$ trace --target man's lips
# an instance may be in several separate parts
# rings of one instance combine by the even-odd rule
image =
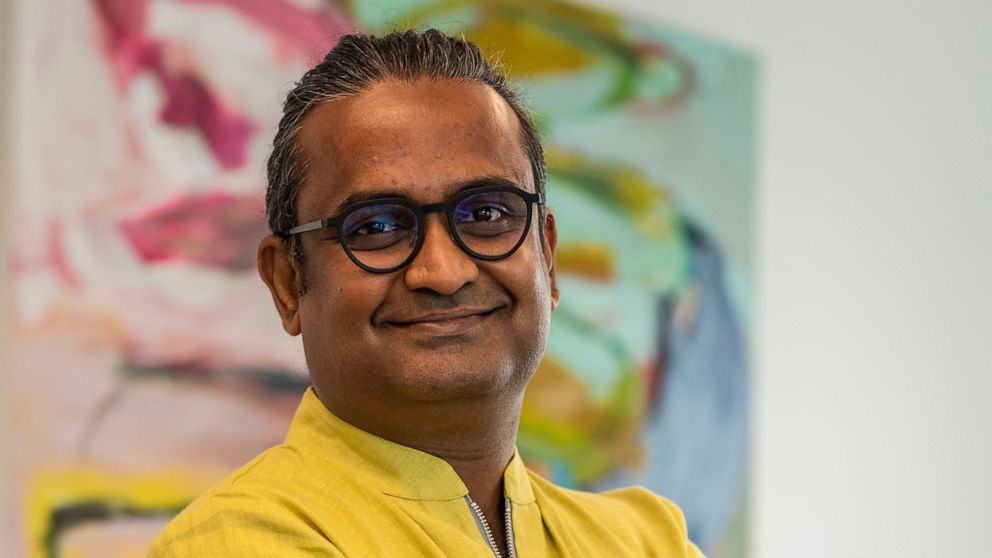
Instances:
[[[407,317],[385,320],[383,324],[407,330],[415,330],[437,335],[453,335],[465,332],[483,321],[500,307],[488,307],[486,308],[473,308],[421,314],[414,317]]]

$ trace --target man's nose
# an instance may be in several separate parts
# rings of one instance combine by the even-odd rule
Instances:
[[[464,285],[476,281],[479,271],[476,261],[459,247],[449,233],[443,213],[428,214],[425,220],[424,242],[418,254],[405,271],[404,281],[410,290],[427,289],[446,296],[454,294]]]

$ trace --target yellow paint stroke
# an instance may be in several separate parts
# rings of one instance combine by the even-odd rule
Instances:
[[[584,178],[602,184],[606,191],[596,192],[597,196],[610,201],[636,216],[647,214],[661,205],[672,203],[666,187],[654,183],[638,171],[630,167],[616,164],[595,161],[580,154],[551,146],[545,150],[547,166],[556,171]]]
[[[446,19],[462,10],[469,10],[472,22],[463,31],[465,37],[479,45],[487,55],[498,57],[513,78],[519,78],[586,69],[596,63],[596,58],[604,55],[603,44],[625,45],[622,20],[610,13],[558,0],[440,0],[412,9],[407,14],[407,24],[415,27]]]
[[[562,243],[558,246],[555,256],[555,265],[559,273],[567,274],[598,282],[609,282],[615,279],[616,273],[615,255],[611,246],[607,244],[589,241],[581,242]]]
[[[623,38],[624,24],[620,18],[611,12],[578,5],[570,1],[552,0],[535,1],[531,0],[515,0],[514,3],[527,6],[533,6],[535,12],[540,13],[543,18],[566,21],[578,25],[587,30],[601,36],[618,40]],[[490,0],[496,2],[501,0]]]
[[[638,232],[646,238],[657,240],[668,240],[677,233],[674,224],[675,214],[668,188],[653,182],[641,172],[628,166],[595,161],[573,152],[550,146],[545,151],[549,175],[577,189],[603,205],[613,208],[625,216],[632,216]]]
[[[527,418],[559,424],[572,425],[581,431],[589,432],[599,423],[603,410],[591,397],[585,385],[570,372],[567,367],[546,354],[527,389],[522,411]]]
[[[53,527],[52,520],[56,511],[75,505],[96,502],[152,513],[162,510],[176,510],[183,507],[215,483],[224,475],[219,471],[177,471],[125,473],[88,467],[80,467],[38,473],[33,477],[27,503],[27,515],[29,535],[29,555],[33,558],[47,558],[46,538]]]
[[[618,198],[624,206],[631,209],[635,214],[641,211],[646,211],[661,204],[665,199],[661,192],[648,180],[640,173],[627,168],[614,168],[610,174],[611,180]]]
[[[531,20],[487,18],[479,25],[465,31],[466,38],[481,45],[501,45],[497,52],[501,64],[513,78],[520,78],[580,70],[590,66],[594,61],[594,56],[576,44],[553,34]]]
[[[637,434],[641,418],[641,406],[632,404],[615,392],[605,406],[592,398],[586,386],[563,364],[546,354],[526,391],[521,416],[521,430],[540,439],[542,444],[553,449],[553,453],[568,461],[575,480],[580,483],[592,482],[615,468],[637,467],[643,463],[643,449]],[[621,382],[615,389],[624,391],[637,386]],[[612,405],[621,401],[632,408],[612,409]]]

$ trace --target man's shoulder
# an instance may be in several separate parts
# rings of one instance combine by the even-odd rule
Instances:
[[[556,485],[534,473],[530,473],[536,496],[543,513],[546,508],[552,509],[559,522],[567,526],[571,532],[587,534],[592,541],[601,535],[626,540],[635,547],[679,549],[688,556],[703,556],[688,539],[685,519],[681,510],[675,503],[643,487],[635,486],[595,493],[570,489]]]
[[[193,515],[197,513],[212,512],[214,507],[225,507],[242,499],[249,498],[259,500],[272,499],[271,489],[301,482],[300,474],[305,468],[302,456],[295,448],[283,444],[269,448],[230,474],[211,489],[199,497],[186,508],[183,513]],[[296,483],[286,483],[291,480]]]
[[[598,515],[606,512],[623,517],[630,516],[659,516],[679,522],[684,522],[681,510],[671,501],[641,486],[633,486],[596,493],[570,489],[555,484],[535,473],[531,473],[532,482],[546,501],[568,509],[573,508],[579,510],[595,511]]]
[[[299,516],[295,494],[296,490],[305,490],[302,461],[300,457],[293,449],[286,446],[277,446],[264,452],[231,474],[212,489],[200,496],[179,513],[157,537],[149,553],[149,558],[165,558],[195,556],[220,556],[235,553],[242,556],[271,555],[288,544],[305,547],[327,541],[309,540],[316,533],[306,528],[306,520]],[[335,554],[318,553],[321,557]]]

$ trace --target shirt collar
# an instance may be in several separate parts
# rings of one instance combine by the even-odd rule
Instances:
[[[452,467],[444,460],[419,450],[392,442],[360,429],[335,416],[320,401],[311,387],[306,392],[296,413],[286,439],[286,444],[301,454],[305,461],[312,459],[322,461],[333,467],[359,471],[363,481],[384,493],[406,499],[439,501],[461,498],[468,494],[468,490]],[[504,473],[504,489],[507,496],[514,504],[533,503],[534,497],[527,472],[519,453],[515,452]]]
[[[524,463],[518,451],[515,451],[514,455],[509,464],[504,472],[504,492],[514,505],[530,504],[536,500],[532,489],[530,478]]]

